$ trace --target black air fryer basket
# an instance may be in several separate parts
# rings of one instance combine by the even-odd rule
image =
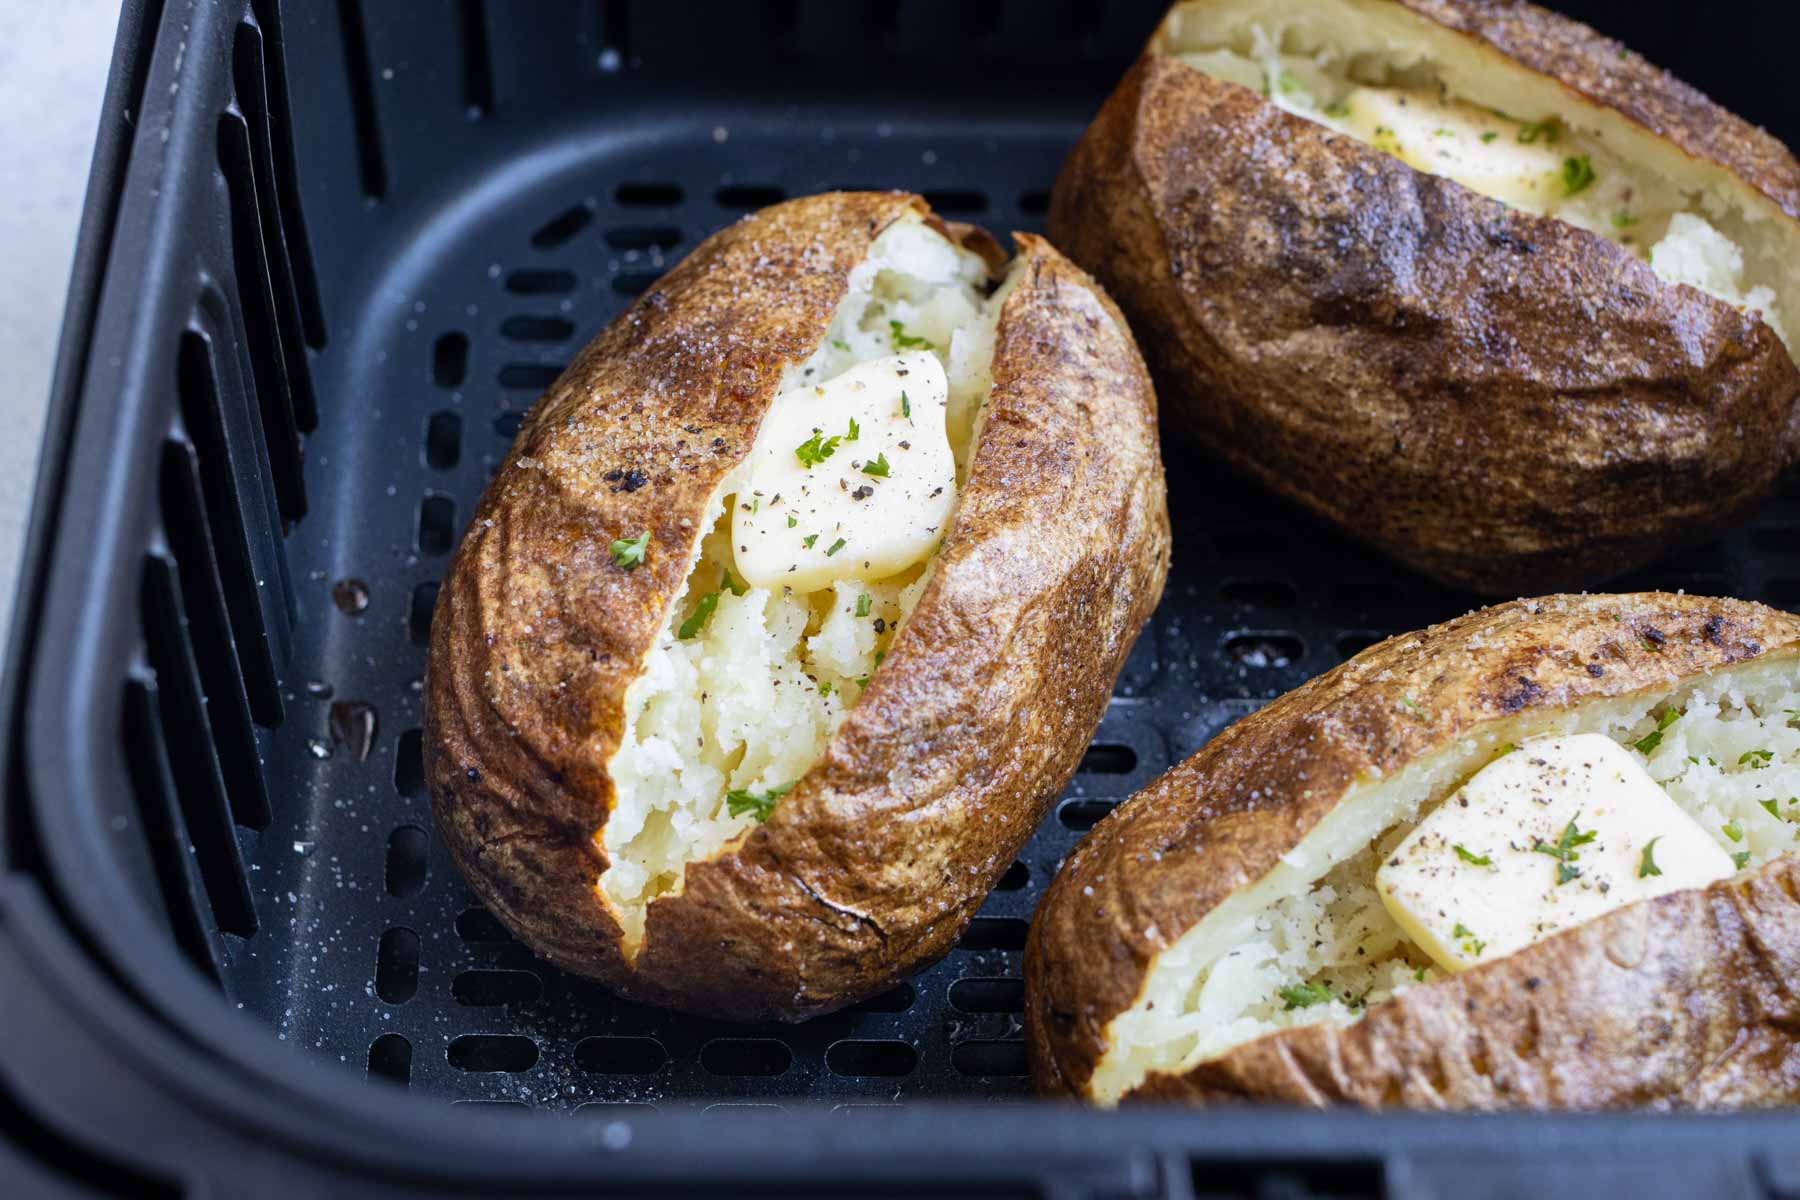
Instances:
[[[90,188],[5,690],[7,741],[0,872],[0,1177],[22,1194],[168,1196],[579,1193],[1054,1197],[1800,1195],[1800,1122],[1792,1114],[1484,1118],[1265,1110],[1092,1112],[1029,1100],[1021,1032],[1020,950],[1034,902],[1073,843],[1107,810],[1236,718],[1387,634],[1455,615],[1476,601],[1411,578],[1169,443],[1175,570],[1075,781],[953,952],[891,993],[801,1026],[734,1027],[629,1004],[538,962],[475,902],[436,842],[420,777],[419,687],[436,584],[466,518],[533,400],[583,342],[711,230],[779,198],[840,186],[919,189],[942,213],[1004,231],[1038,229],[1059,160],[1154,25],[1163,0],[783,0],[705,5],[664,0],[137,0],[126,5]],[[1728,23],[1687,4],[1605,5],[1567,5],[1791,141],[1800,141],[1787,56],[1800,24],[1792,5],[1745,7]],[[1744,530],[1621,583],[1800,603],[1800,494],[1793,488]]]

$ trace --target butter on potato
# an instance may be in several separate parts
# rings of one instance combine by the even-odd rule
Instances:
[[[1632,752],[1602,734],[1537,738],[1489,763],[1415,827],[1378,869],[1375,882],[1384,906],[1406,936],[1440,966],[1453,973],[1505,955],[1553,933],[1632,902],[1726,878],[1736,871],[1730,856],[1661,789]]]

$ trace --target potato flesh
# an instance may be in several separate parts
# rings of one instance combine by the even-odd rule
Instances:
[[[1683,711],[1643,757],[1652,779],[1746,871],[1800,845],[1800,767],[1800,669],[1791,655],[1723,670],[1666,693],[1642,694],[1497,721],[1385,778],[1363,779],[1267,875],[1228,897],[1156,958],[1133,1007],[1113,1019],[1089,1089],[1096,1100],[1114,1104],[1152,1071],[1179,1073],[1261,1035],[1323,1021],[1350,1024],[1375,1005],[1445,974],[1390,919],[1374,886],[1376,870],[1434,806],[1505,749],[1537,736],[1600,733],[1633,748],[1654,730],[1665,707]]]
[[[1800,305],[1800,229],[1769,201],[1718,167],[1698,162],[1610,109],[1580,101],[1557,83],[1396,5],[1360,0],[1205,0],[1177,7],[1164,28],[1160,49],[1209,75],[1258,90],[1279,106],[1520,210],[1555,218],[1616,242],[1644,260],[1667,282],[1688,284],[1740,309],[1755,311],[1787,343],[1783,317]]]
[[[883,579],[833,581],[811,589],[745,587],[733,556],[729,507],[738,501],[741,469],[723,483],[707,515],[708,532],[640,675],[627,692],[625,737],[607,766],[618,795],[599,836],[610,865],[598,878],[599,891],[623,927],[628,957],[641,945],[646,908],[655,897],[680,891],[686,864],[719,854],[755,827],[759,815],[747,801],[768,803],[812,767],[862,691],[924,587],[930,563],[917,563]],[[788,372],[779,392],[791,394],[895,353],[895,320],[906,339],[923,338],[944,367],[949,395],[944,418],[961,483],[989,387],[995,328],[1004,291],[985,294],[986,264],[913,217],[884,231],[856,269],[827,337],[806,362]],[[743,595],[723,585],[727,570]],[[713,611],[697,622],[703,603]]]

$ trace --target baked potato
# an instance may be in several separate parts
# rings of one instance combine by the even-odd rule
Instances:
[[[1514,601],[1381,643],[1243,719],[1104,818],[1071,856],[1042,899],[1026,945],[1026,1033],[1038,1088],[1105,1104],[1143,1100],[1477,1109],[1756,1106],[1800,1100],[1800,670],[1800,619],[1752,603],[1648,592]]]
[[[1011,263],[985,233],[939,221],[916,195],[836,192],[772,206],[708,238],[587,346],[533,409],[475,512],[436,601],[425,693],[425,772],[439,830],[453,860],[491,911],[546,960],[638,1000],[729,1019],[804,1019],[882,991],[950,947],[1072,774],[1168,571],[1169,536],[1153,391],[1129,330],[1105,294],[1042,239],[1022,234]]]
[[[1614,42],[1554,13],[1514,0],[1192,0],[1175,6],[1068,158],[1056,183],[1047,221],[1052,241],[1110,289],[1148,350],[1170,431],[1193,438],[1243,473],[1398,560],[1450,584],[1507,596],[1588,585],[1726,529],[1766,495],[1800,442],[1800,380],[1786,340],[1800,306],[1800,166],[1780,143]]]

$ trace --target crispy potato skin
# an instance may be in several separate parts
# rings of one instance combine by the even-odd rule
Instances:
[[[1695,674],[1768,655],[1800,656],[1800,619],[1751,603],[1660,593],[1552,597],[1507,603],[1377,645],[1233,725],[1106,817],[1072,855],[1040,903],[1025,950],[1026,1033],[1036,1085],[1043,1093],[1085,1095],[1111,1020],[1134,1004],[1152,961],[1230,893],[1261,878],[1335,805],[1360,774],[1392,772],[1498,718],[1668,687]],[[1752,876],[1633,905],[1447,980],[1410,990],[1347,1028],[1299,1027],[1245,1043],[1181,1076],[1154,1074],[1125,1099],[1254,1100],[1475,1108],[1748,1105],[1800,1095],[1800,861],[1787,855]]]
[[[872,682],[822,756],[765,823],[720,856],[688,866],[684,890],[651,903],[641,953],[627,963],[617,923],[595,884],[607,863],[598,836],[615,797],[605,765],[622,740],[625,695],[683,579],[713,491],[747,452],[784,371],[822,341],[854,267],[880,231],[924,202],[903,194],[854,193],[804,198],[763,211],[711,237],[592,342],[537,405],[476,513],[439,594],[426,682],[425,768],[439,829],[454,861],[484,902],[542,957],[635,999],[733,1019],[802,1019],[883,990],[949,947],[1071,774],[1166,576],[1169,539],[1153,390],[1123,319],[1094,284],[1040,239],[1020,236],[1021,277],[1001,311],[988,418],[936,572]],[[627,572],[610,561],[611,540],[653,532],[645,565]],[[954,229],[987,258],[995,248],[985,234]]]
[[[1146,50],[1073,150],[1057,180],[1047,224],[1055,242],[1110,289],[1148,348],[1173,430],[1193,438],[1250,477],[1408,565],[1451,584],[1504,595],[1590,584],[1725,529],[1763,499],[1800,444],[1800,370],[1766,324],[1694,289],[1665,283],[1626,250],[1584,230],[1513,210],[1279,109],[1258,95]],[[1776,141],[1589,29],[1525,3],[1406,0],[1406,7],[1485,43],[1497,57],[1543,73],[1739,175],[1793,217],[1800,214],[1800,167]]]

